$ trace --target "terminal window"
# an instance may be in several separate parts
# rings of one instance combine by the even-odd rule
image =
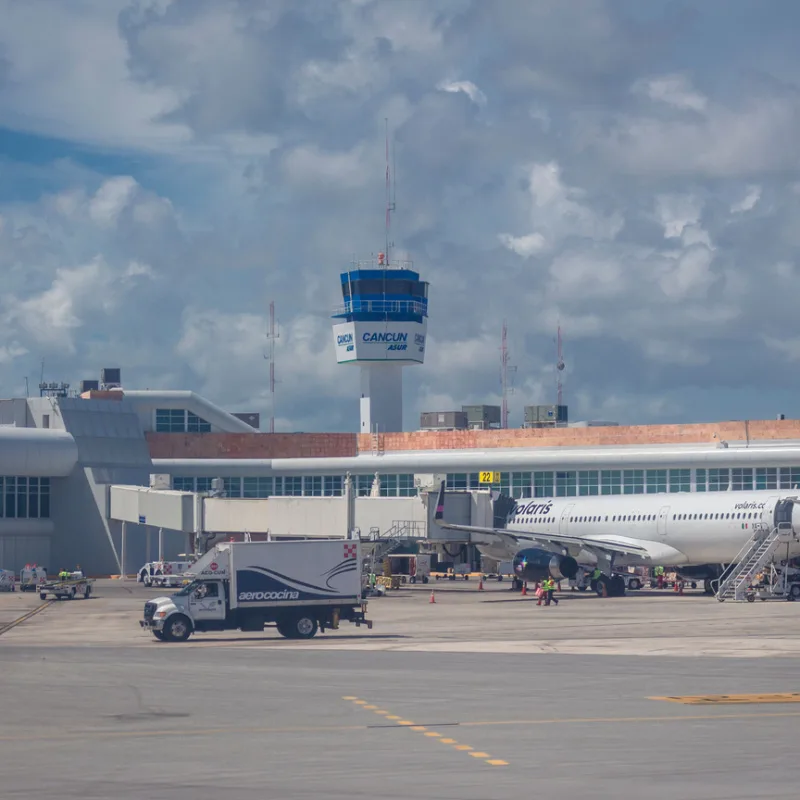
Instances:
[[[731,468],[731,487],[733,491],[752,490],[754,485],[753,480],[753,472],[752,468]]]
[[[397,496],[397,488],[398,486],[397,475],[384,475],[379,478],[381,483],[380,490],[380,497]]]
[[[556,482],[556,496],[560,497],[565,496],[575,496],[577,492],[577,473],[574,471],[559,472],[555,472]]]
[[[780,467],[780,489],[789,489],[800,488],[800,467]]]
[[[304,487],[303,494],[307,496],[322,496],[323,490],[323,480],[322,476],[305,476],[304,481]]]
[[[371,492],[373,481],[374,479],[372,475],[357,475],[357,496],[369,496]]]
[[[324,496],[341,496],[343,493],[343,481],[341,476],[336,475],[332,476],[324,476]]]
[[[534,497],[555,497],[554,484],[554,473],[550,471],[538,471],[533,473],[533,493]]]
[[[620,470],[603,470],[601,473],[601,493],[604,495],[618,495],[622,493],[622,475]]]
[[[156,409],[156,432],[179,433],[189,432],[193,433],[198,432],[210,432],[211,428],[210,423],[191,412],[184,409]]]
[[[691,469],[669,469],[669,489],[670,493],[691,492]]]
[[[644,493],[644,470],[623,470],[623,494],[639,494]]]
[[[667,470],[647,470],[646,477],[646,489],[647,493],[663,493],[667,491]]]
[[[284,489],[283,494],[286,496],[302,496],[303,492],[302,481],[302,476],[285,476],[283,480],[284,485],[283,488]]]
[[[777,468],[756,468],[755,473],[755,488],[760,490],[777,489],[778,485]]]
[[[516,499],[532,497],[531,487],[532,489],[531,472],[513,472],[511,475],[511,496]],[[552,474],[551,476],[551,485],[552,483]]]
[[[0,517],[11,519],[33,519],[50,517],[50,478],[7,477],[0,477]]]
[[[597,470],[590,471],[580,471],[578,474],[578,492],[580,496],[599,495],[599,479]]]
[[[229,477],[227,478],[223,478],[223,486],[226,497],[235,498],[241,497],[241,478],[235,477]]]
[[[456,491],[460,490],[463,491],[467,489],[467,473],[455,473],[447,475],[446,484],[447,489]]]
[[[414,485],[414,474],[400,474],[398,477],[398,495],[402,497],[411,497],[416,495],[416,489]]]
[[[179,491],[186,491],[191,492],[195,491],[195,479],[192,477],[183,477],[173,476],[172,481],[172,489]]]
[[[273,492],[273,481],[272,477],[246,477],[242,479],[242,496],[246,498],[261,499],[271,496]]]

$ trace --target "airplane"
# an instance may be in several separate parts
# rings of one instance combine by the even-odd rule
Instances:
[[[526,499],[515,500],[501,494],[495,501],[495,528],[448,523],[444,518],[445,483],[441,482],[434,519],[442,529],[470,533],[470,541],[488,558],[513,561],[516,586],[550,577],[559,580],[574,580],[580,571],[589,572],[599,567],[603,572],[597,583],[597,593],[620,597],[626,592],[623,578],[612,571],[617,566],[673,566],[683,578],[704,580],[706,594],[714,594],[713,582],[719,578],[725,567],[734,561],[757,527],[777,528],[779,522],[791,522],[792,536],[784,555],[788,559],[800,554],[800,492],[793,494],[780,490],[730,491],[715,493],[674,493]]]

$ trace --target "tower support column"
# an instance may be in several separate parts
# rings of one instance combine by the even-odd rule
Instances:
[[[361,364],[361,393],[360,404],[361,422],[360,433],[403,432],[402,366],[400,364],[386,363]]]

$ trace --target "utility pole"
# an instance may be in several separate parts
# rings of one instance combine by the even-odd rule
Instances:
[[[275,304],[272,300],[269,305],[269,317],[268,330],[266,336],[269,347],[269,353],[263,356],[269,361],[269,382],[270,404],[270,413],[269,432],[274,434],[275,430],[276,396],[275,359],[275,347],[276,341],[280,336],[275,318]]]
[[[516,372],[516,367],[509,364],[509,354],[507,340],[507,324],[503,319],[501,343],[501,375],[502,397],[501,420],[501,428],[505,429],[508,428],[508,395],[513,393],[513,377]]]

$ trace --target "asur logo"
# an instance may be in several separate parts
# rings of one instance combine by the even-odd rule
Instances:
[[[210,567],[211,571],[216,572],[218,568],[218,564],[216,562],[212,562],[210,565]]]

